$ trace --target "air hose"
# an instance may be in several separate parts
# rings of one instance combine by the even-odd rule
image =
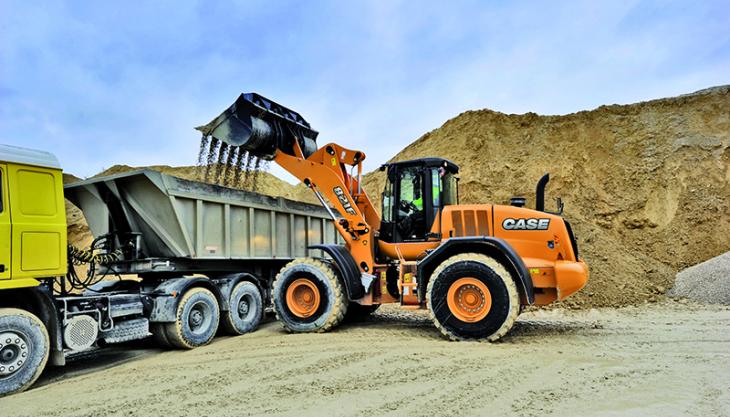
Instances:
[[[89,250],[80,249],[72,245],[68,245],[68,272],[65,279],[61,283],[61,292],[66,294],[70,291],[66,287],[67,282],[70,286],[70,290],[82,291],[104,279],[109,270],[113,270],[110,265],[122,258],[123,254],[122,249],[116,249],[111,252],[100,252],[105,245],[103,243],[107,240],[108,236],[102,236],[93,241]],[[78,277],[75,266],[79,266],[88,264],[88,269],[85,278]],[[101,275],[97,276],[96,265],[102,265],[107,266],[107,272]]]

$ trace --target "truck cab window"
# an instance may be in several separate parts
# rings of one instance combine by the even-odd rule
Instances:
[[[0,169],[0,213],[3,212],[4,208],[3,193],[3,171],[4,170]]]

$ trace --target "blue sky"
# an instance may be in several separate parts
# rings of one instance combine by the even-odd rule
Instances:
[[[730,83],[730,1],[647,2],[643,1],[549,1],[521,2],[499,1],[269,1],[229,2],[200,1],[108,2],[0,1],[0,142],[54,151],[68,172],[86,177],[119,162],[130,165],[194,165],[199,137],[192,127],[209,121],[243,92],[255,91],[301,113],[320,133],[320,144],[334,142],[367,152],[366,169],[374,169],[412,141],[465,110],[487,108],[512,113],[563,114],[613,103],[627,103],[685,93],[711,86]]]

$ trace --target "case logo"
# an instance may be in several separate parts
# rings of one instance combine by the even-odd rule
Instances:
[[[550,222],[550,218],[529,218],[525,219],[523,218],[517,219],[511,218],[507,218],[502,222],[502,227],[506,230],[548,230]]]

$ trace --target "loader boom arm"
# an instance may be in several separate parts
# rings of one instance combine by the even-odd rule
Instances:
[[[322,199],[323,197],[334,205],[342,217],[334,222],[337,229],[345,241],[348,249],[363,272],[371,273],[374,265],[374,252],[373,231],[379,229],[380,217],[374,208],[365,190],[361,187],[362,173],[362,161],[366,158],[363,152],[350,150],[335,144],[327,144],[306,157],[299,146],[295,143],[293,156],[279,150],[273,159],[279,165],[300,180]],[[357,175],[352,174],[353,169],[357,169]],[[352,171],[347,173],[350,166]]]

